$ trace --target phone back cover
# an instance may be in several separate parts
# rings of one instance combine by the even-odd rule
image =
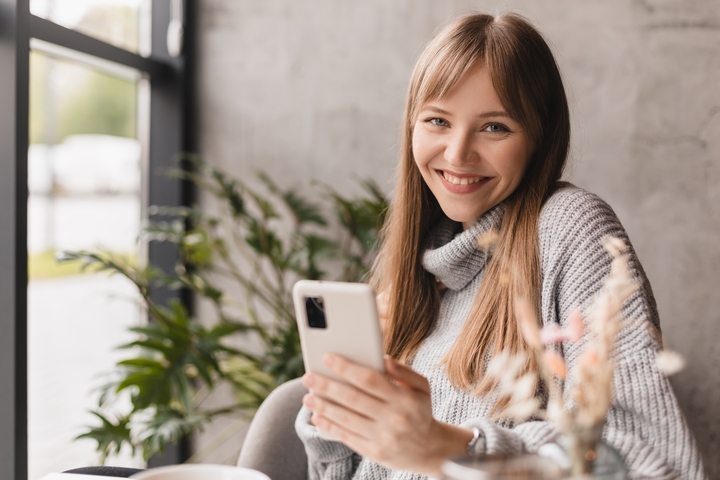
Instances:
[[[355,362],[379,371],[384,372],[383,347],[374,291],[369,285],[358,283],[328,282],[304,280],[297,282],[293,290],[294,303],[302,347],[303,358],[306,371],[313,371],[334,378],[338,378],[324,366],[322,359],[325,354],[332,352],[339,354]],[[304,300],[306,296],[319,296],[323,298],[325,310],[326,329],[309,328]]]

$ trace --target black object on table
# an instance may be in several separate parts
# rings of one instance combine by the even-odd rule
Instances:
[[[123,467],[103,466],[97,466],[93,467],[86,467],[78,468],[66,471],[62,473],[82,474],[100,476],[114,477],[127,478],[136,473],[142,471],[141,469]]]

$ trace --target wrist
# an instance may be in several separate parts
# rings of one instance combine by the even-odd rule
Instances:
[[[477,427],[472,428],[473,437],[468,444],[466,452],[468,456],[473,457],[483,456],[486,452],[486,440],[483,431]]]
[[[446,423],[437,422],[441,432],[436,437],[438,440],[433,471],[432,475],[437,476],[441,476],[441,468],[443,463],[450,458],[463,456],[467,455],[467,450],[469,442],[474,439],[474,431]]]

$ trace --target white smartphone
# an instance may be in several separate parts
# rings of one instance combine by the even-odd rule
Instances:
[[[328,353],[337,353],[355,362],[384,373],[383,343],[376,302],[375,293],[370,285],[359,283],[334,282],[302,280],[296,283],[293,289],[293,297],[301,344],[304,363],[306,371],[319,373],[340,380],[325,365],[322,359]]]

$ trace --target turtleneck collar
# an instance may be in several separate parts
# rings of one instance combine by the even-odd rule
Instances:
[[[479,217],[475,224],[466,230],[461,231],[461,224],[451,220],[443,215],[432,229],[429,235],[427,249],[422,256],[422,264],[425,269],[451,290],[461,290],[484,268],[486,260],[486,252],[478,247],[478,239],[493,228],[499,228],[505,209],[505,204],[501,203]]]

